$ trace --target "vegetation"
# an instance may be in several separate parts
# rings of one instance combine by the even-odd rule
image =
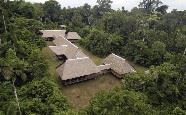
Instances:
[[[135,7],[130,12],[124,9],[120,10],[111,10],[112,0],[97,0],[97,5],[92,7],[87,4],[83,6],[75,8],[65,8],[61,9],[60,4],[54,0],[47,1],[43,4],[39,3],[34,4],[20,0],[15,1],[1,0],[0,3],[0,114],[14,115],[19,114],[64,114],[69,115],[78,114],[97,115],[101,114],[106,115],[124,114],[155,115],[161,114],[184,115],[186,114],[186,41],[186,11],[180,11],[174,10],[167,13],[168,6],[159,0],[141,0],[139,7]],[[80,45],[94,54],[100,57],[104,57],[111,53],[115,53],[135,63],[149,68],[149,71],[126,75],[123,78],[122,87],[117,89],[106,92],[100,92],[90,101],[90,105],[86,108],[79,112],[72,111],[70,105],[61,92],[54,79],[49,66],[46,56],[43,55],[42,51],[46,44],[40,36],[39,29],[58,29],[60,24],[66,24],[69,31],[76,31],[81,34]]]

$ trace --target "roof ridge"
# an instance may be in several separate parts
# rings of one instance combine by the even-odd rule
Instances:
[[[79,60],[86,59],[91,59],[88,57],[84,57],[82,58],[70,59],[66,60],[69,61]]]
[[[57,46],[47,46],[50,47],[63,47],[61,46],[66,47],[69,45],[61,45]]]
[[[127,60],[113,53],[110,55],[113,55],[125,61]]]

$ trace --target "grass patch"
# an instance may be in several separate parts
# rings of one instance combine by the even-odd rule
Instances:
[[[80,46],[80,45],[76,43],[75,45],[77,45],[83,52],[85,54],[97,65],[101,65],[103,61],[103,58],[101,58],[93,54]]]
[[[128,63],[134,67],[136,71],[141,73],[142,71],[142,73],[148,70],[148,68],[144,67],[134,63],[134,62],[129,61],[127,60]]]
[[[58,59],[54,53],[48,48],[50,47],[46,47],[42,49],[42,53],[46,60],[49,66],[48,70],[50,75],[50,79],[54,80],[57,84],[56,80],[57,81],[56,67],[60,64],[64,63],[63,62],[59,60]],[[52,42],[47,42],[47,44],[48,46],[53,45]]]
[[[107,75],[100,76],[96,79],[95,80],[91,80],[76,84],[69,86],[62,86],[62,90],[64,94],[65,94],[75,110],[76,110],[82,109],[89,105],[89,101],[93,98],[95,94],[101,91],[108,90],[110,90],[114,88],[115,87],[120,87],[121,85],[121,81],[113,76],[112,74],[105,74]]]

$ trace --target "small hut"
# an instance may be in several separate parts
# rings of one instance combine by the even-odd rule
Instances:
[[[81,39],[81,38],[77,32],[68,32],[68,35],[66,35],[66,40],[67,38],[70,42],[74,43],[78,43],[76,42]]]
[[[56,71],[57,71],[57,73],[60,77],[62,81],[62,82],[64,85],[68,85],[80,82],[87,80],[94,79],[97,75],[99,73],[99,69],[97,67],[92,61],[92,60],[87,57],[83,58],[71,59],[69,59],[62,65],[58,67]]]
[[[46,39],[44,40],[51,41],[52,41],[56,38],[54,37],[60,36],[64,37],[68,40],[73,43],[75,43],[82,38],[77,34],[79,33],[75,32],[68,32],[68,35],[65,34],[67,34],[66,31],[67,30],[40,30],[41,34],[42,32],[42,37]]]
[[[123,58],[116,55],[112,53],[113,54],[111,54],[106,58],[105,59],[103,62],[105,64],[110,64],[112,75],[113,73],[116,77],[121,78],[122,78],[122,77],[124,74],[136,72],[134,68],[124,59]]]
[[[42,37],[47,41],[53,41],[54,40],[54,36],[61,36],[59,35],[64,36],[65,30],[40,30],[41,34],[42,32]]]

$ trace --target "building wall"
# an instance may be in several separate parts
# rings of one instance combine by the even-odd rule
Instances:
[[[65,85],[71,85],[77,83],[78,83],[89,80],[93,79],[97,79],[95,78],[100,74],[95,73],[95,74],[88,75],[75,78],[67,80],[62,80],[62,84]]]
[[[112,70],[111,69],[111,73],[115,76],[120,79],[124,76],[122,75],[121,75]]]

